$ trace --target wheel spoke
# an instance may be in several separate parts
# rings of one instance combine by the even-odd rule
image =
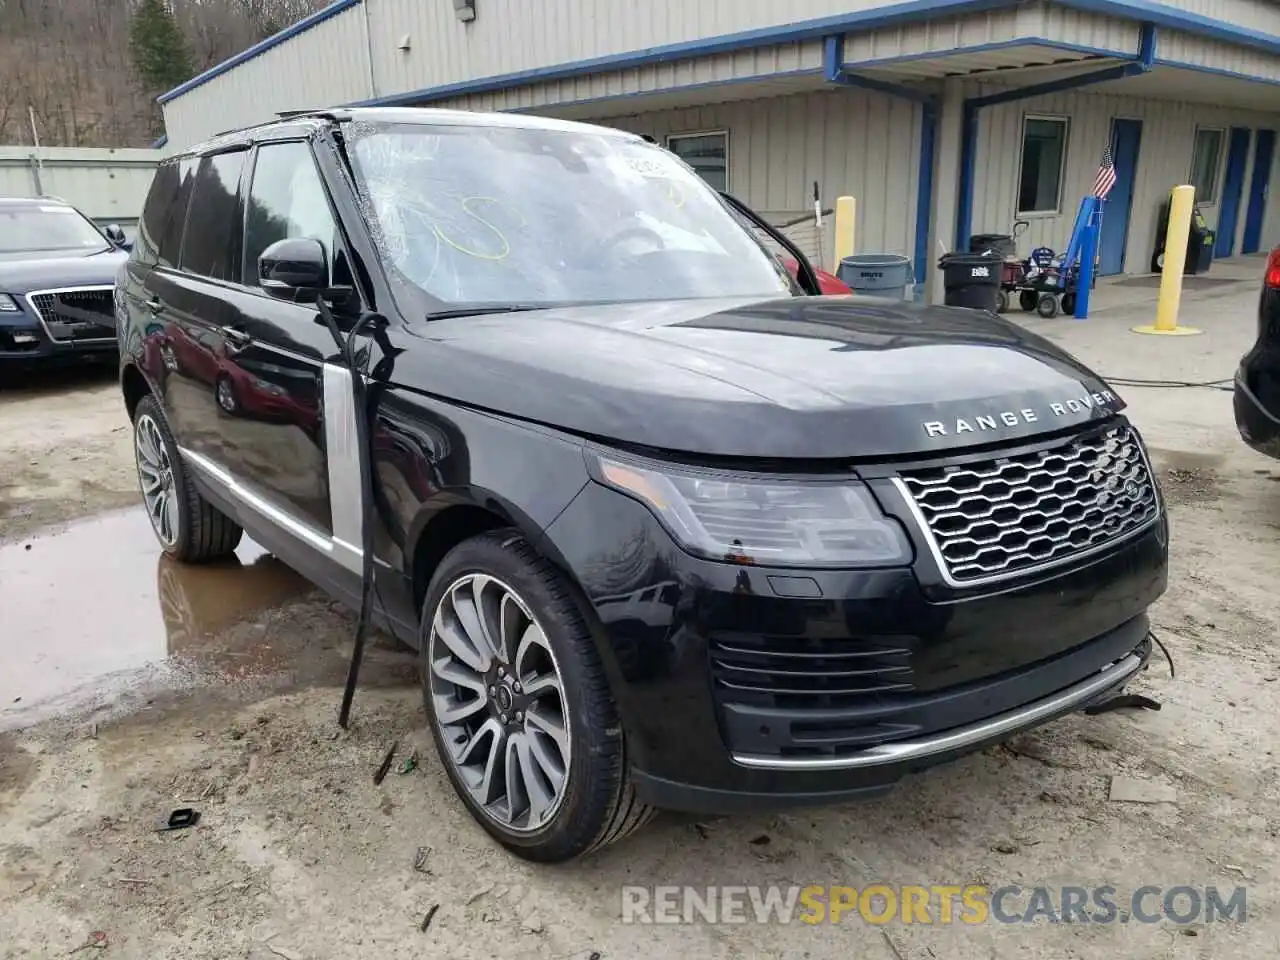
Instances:
[[[483,673],[488,667],[487,659],[475,648],[464,628],[457,620],[449,622],[442,604],[436,615],[432,630],[440,639],[456,659],[477,673]]]
[[[502,653],[518,672],[518,644],[521,625],[529,619],[512,595],[504,592],[500,606],[499,617],[499,635]]]
[[[531,758],[536,762],[538,768],[547,781],[553,796],[558,791],[565,776],[565,770],[561,760],[548,745],[549,741],[533,735],[527,735],[527,739]]]
[[[520,737],[517,741],[517,749],[519,776],[528,800],[530,826],[540,823],[555,799],[554,794],[538,769],[531,753],[528,737]]]
[[[476,669],[482,672],[488,669],[493,655],[492,646],[483,627],[475,598],[474,588],[465,592],[461,586],[457,586],[451,592],[452,607],[462,631],[465,635],[468,644],[479,659],[479,664]]]
[[[550,693],[563,697],[563,691],[559,680],[554,674],[546,674],[528,679],[524,681],[524,691],[526,695],[532,698],[545,696]]]
[[[485,694],[486,687],[483,679],[480,675],[469,670],[450,657],[442,657],[434,660],[432,664],[432,670],[441,679],[453,684],[473,691],[481,696]]]
[[[483,698],[476,698],[464,700],[459,698],[437,698],[436,710],[438,719],[443,726],[454,726],[484,710],[487,705],[487,700]]]
[[[164,537],[167,542],[171,543],[176,540],[177,526],[177,503],[176,493],[172,490],[167,490],[163,496],[163,521]]]
[[[526,728],[539,732],[552,740],[559,751],[561,758],[568,757],[569,747],[566,727],[560,718],[551,716],[535,706],[530,708],[526,714]]]

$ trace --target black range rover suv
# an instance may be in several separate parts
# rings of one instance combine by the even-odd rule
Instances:
[[[443,765],[467,809],[498,841],[529,860],[564,860],[624,836],[660,808],[723,812],[843,800],[884,790],[904,776],[1107,697],[1142,669],[1150,654],[1147,608],[1166,589],[1167,519],[1141,440],[1109,386],[1055,346],[989,313],[862,298],[822,297],[802,255],[799,287],[751,231],[762,222],[658,146],[614,130],[531,117],[358,107],[297,116],[212,139],[161,166],[119,292],[122,394],[134,424],[141,491],[164,551],[191,563],[223,557],[247,533],[332,593],[356,605],[371,569],[376,620],[421,651],[423,699]]]

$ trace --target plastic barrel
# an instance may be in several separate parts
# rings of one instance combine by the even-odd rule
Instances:
[[[899,255],[879,254],[865,254],[843,258],[837,272],[838,277],[854,291],[878,296],[905,299],[910,299],[909,285],[914,283],[910,259]]]

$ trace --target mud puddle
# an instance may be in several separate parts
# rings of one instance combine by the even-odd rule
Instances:
[[[0,545],[0,729],[23,725],[127,688],[147,678],[175,686],[183,676],[201,672],[236,679],[276,669],[270,643],[240,644],[236,650],[219,641],[218,635],[268,609],[300,597],[310,589],[305,580],[253,542],[244,539],[233,559],[214,565],[188,567],[162,555],[143,512],[136,508],[77,522],[53,534]]]

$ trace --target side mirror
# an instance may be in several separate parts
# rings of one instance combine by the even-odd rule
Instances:
[[[112,223],[104,226],[103,231],[108,240],[115,246],[122,249],[127,249],[130,245],[122,228],[119,224]]]
[[[258,259],[259,282],[262,288],[272,296],[297,302],[315,302],[329,287],[328,260],[321,242],[312,238],[287,238],[269,245]]]

